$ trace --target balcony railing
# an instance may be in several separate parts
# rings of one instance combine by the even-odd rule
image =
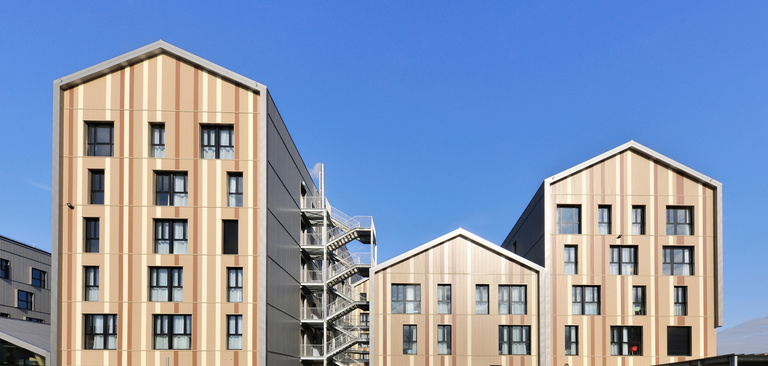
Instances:
[[[323,357],[323,344],[301,344],[301,357]]]
[[[322,320],[323,318],[322,307],[315,307],[301,306],[301,320]]]
[[[308,270],[301,270],[301,282],[306,283],[322,283],[323,281],[322,274],[322,270],[314,269]]]

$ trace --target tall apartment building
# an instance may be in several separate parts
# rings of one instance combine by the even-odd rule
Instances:
[[[51,293],[49,285],[48,275],[51,271],[51,254],[47,252],[0,235],[0,318],[10,318],[50,324],[51,318],[51,311],[50,307]]]
[[[712,356],[716,355],[716,328],[723,325],[722,254],[722,184],[634,141],[625,144],[545,180],[503,243],[503,247],[547,268],[550,277],[543,282],[542,297],[547,299],[540,329],[549,341],[550,365],[652,365]]]
[[[367,300],[355,298],[352,283],[360,279],[375,260],[375,231],[372,219],[348,217],[330,205],[303,162],[270,95],[267,87],[166,43],[159,41],[55,81],[53,128],[53,240],[51,365],[289,365],[336,362],[347,358],[349,349],[362,343],[358,326],[349,320],[355,310],[367,308]],[[348,250],[355,244],[367,250],[365,257]]]

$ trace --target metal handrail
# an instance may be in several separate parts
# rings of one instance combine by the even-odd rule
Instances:
[[[306,246],[322,246],[323,244],[323,238],[322,233],[306,233],[301,236],[303,236],[301,245]]]
[[[323,281],[322,270],[316,269],[311,269],[307,270],[301,270],[301,282],[308,283],[322,283]]]
[[[321,306],[319,307],[301,306],[301,320],[323,320],[323,309]]]
[[[301,344],[301,357],[323,357],[323,344]]]

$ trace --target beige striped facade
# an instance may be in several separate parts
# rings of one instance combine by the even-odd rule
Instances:
[[[539,336],[541,267],[536,265],[462,229],[459,229],[374,268],[373,328],[372,332],[373,346],[371,358],[376,366],[425,365],[538,365],[542,354]],[[530,355],[499,355],[499,325],[530,325]],[[498,285],[525,285],[527,293],[526,315],[505,315],[498,312]],[[392,313],[392,284],[419,284],[421,291],[420,314]],[[417,325],[417,351],[415,355],[403,354],[403,325]],[[437,334],[437,325],[451,325],[451,355],[438,355]],[[451,284],[451,314],[438,314],[437,284]],[[475,290],[476,285],[489,285],[489,314],[476,314]]]
[[[560,179],[549,182],[545,192],[546,230],[549,240],[546,266],[550,271],[553,354],[553,365],[650,365],[716,356],[717,278],[717,196],[713,187],[669,165],[629,149]],[[610,326],[641,326],[643,330],[641,356],[610,356]],[[694,274],[689,276],[662,275],[662,252],[664,247],[693,247]],[[599,285],[601,289],[601,315],[572,315],[571,288],[575,285]],[[609,249],[611,245],[637,246],[637,275],[611,275],[609,271]],[[693,235],[666,235],[666,208],[672,206],[691,206],[693,213]],[[692,331],[691,357],[667,357],[667,326],[690,326]],[[581,235],[557,235],[557,205],[581,205]],[[673,286],[688,286],[688,316],[674,316]],[[579,326],[579,356],[565,356],[565,325]],[[564,245],[577,245],[578,266],[577,275],[564,275]],[[611,235],[598,235],[598,205],[611,205]],[[645,235],[632,235],[632,205],[645,206]],[[646,286],[646,315],[634,315],[632,286]]]
[[[58,188],[54,194],[54,242],[57,264],[57,324],[53,347],[59,365],[165,365],[167,357],[172,365],[263,365],[264,350],[260,348],[265,325],[260,323],[265,289],[259,287],[264,271],[264,183],[264,95],[252,87],[240,85],[165,53],[146,57],[127,66],[112,67],[97,77],[63,86],[58,99],[58,124],[55,128],[54,181]],[[153,350],[153,314],[187,314],[192,316],[192,350]],[[183,267],[183,302],[149,302],[149,268],[154,266]],[[200,159],[200,124],[223,124],[234,126],[234,160]],[[84,350],[84,314],[117,314],[117,350]],[[186,219],[188,223],[188,254],[154,254],[154,219]],[[155,206],[155,174],[159,171],[188,173],[188,203],[185,207]],[[86,122],[113,122],[114,152],[112,157],[86,157]],[[243,351],[227,350],[226,315],[241,314],[243,318]],[[243,267],[243,303],[227,303],[227,267]],[[227,172],[242,172],[244,208],[227,207]],[[84,218],[98,218],[100,222],[100,252],[84,254]],[[89,169],[103,169],[105,177],[104,205],[89,205]],[[238,220],[238,254],[222,254],[222,219]],[[100,270],[99,301],[84,301],[84,266],[98,266]],[[165,158],[150,158],[150,123],[165,124]]]

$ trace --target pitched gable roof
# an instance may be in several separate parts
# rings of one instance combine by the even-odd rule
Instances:
[[[396,257],[377,265],[372,269],[374,273],[378,272],[429,250],[454,238],[463,237],[480,246],[512,261],[541,273],[544,273],[544,268],[483,238],[462,228],[459,228],[433,240]]]

